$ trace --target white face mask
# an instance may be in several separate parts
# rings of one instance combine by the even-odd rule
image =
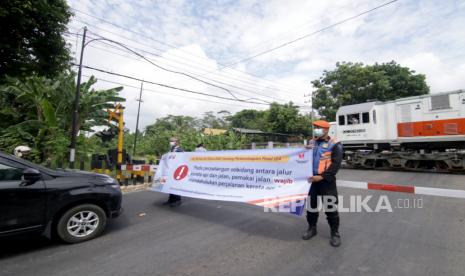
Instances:
[[[169,142],[170,146],[170,147],[174,147],[176,144],[176,142],[172,141]]]
[[[314,129],[313,134],[314,137],[320,137],[324,135],[323,129]]]

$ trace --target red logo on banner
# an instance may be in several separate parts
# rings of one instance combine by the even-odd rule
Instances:
[[[183,179],[187,176],[188,172],[188,167],[185,165],[181,165],[183,166],[178,167],[175,171],[173,175],[173,178],[176,180],[181,180]]]
[[[299,158],[300,159],[304,159],[305,155],[305,153],[300,153],[298,154]]]

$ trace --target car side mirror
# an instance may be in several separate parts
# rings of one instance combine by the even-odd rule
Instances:
[[[28,168],[23,171],[23,183],[27,185],[29,185],[33,184],[39,180],[40,180],[42,176],[40,172],[38,170],[30,168]]]

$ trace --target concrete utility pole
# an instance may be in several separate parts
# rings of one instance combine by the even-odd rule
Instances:
[[[142,80],[141,85],[139,99],[136,100],[139,102],[138,107],[137,117],[136,124],[135,136],[134,140],[133,151],[133,158],[134,158],[136,153],[136,149],[138,134],[138,129],[139,121],[140,109],[142,100],[143,84],[144,83]]]
[[[71,140],[69,160],[69,167],[74,170],[76,144],[77,128],[79,107],[80,93],[80,89],[82,70],[82,64],[85,45],[86,35],[87,31],[87,27],[84,27],[84,29],[81,49],[79,66],[77,79],[77,83],[74,104],[74,108],[72,116],[72,121]]]
[[[313,135],[313,131],[314,129],[313,125],[314,117],[313,100],[313,92],[311,89],[309,94],[304,94],[305,99],[306,98],[309,97],[310,99],[305,101],[305,103],[310,103],[310,110],[311,128],[311,135]],[[306,142],[305,140],[305,144],[307,144]]]

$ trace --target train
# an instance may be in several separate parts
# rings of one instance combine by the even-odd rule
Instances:
[[[451,91],[410,97],[384,102],[375,101],[351,105],[341,106],[336,113],[336,121],[331,123],[330,136],[334,137],[343,144],[345,165],[349,167],[371,169],[395,169],[417,171],[452,172],[465,173],[465,90]]]

